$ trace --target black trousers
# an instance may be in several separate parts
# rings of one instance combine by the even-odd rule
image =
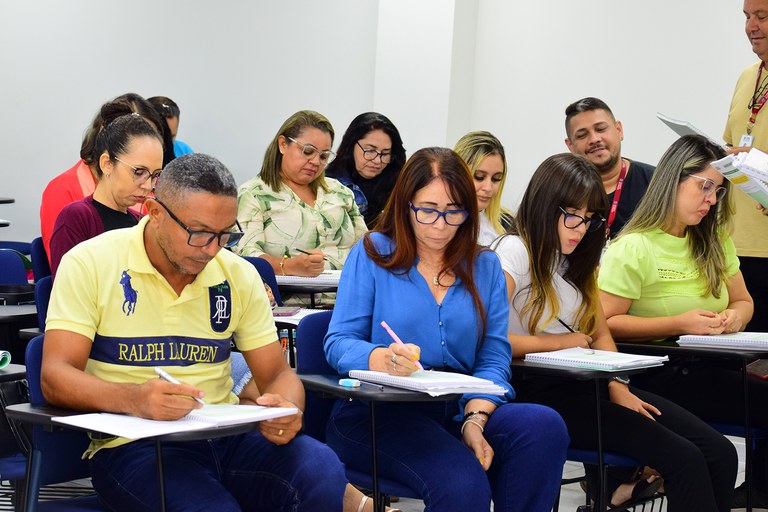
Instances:
[[[709,360],[692,359],[671,362],[663,367],[650,370],[634,379],[636,385],[648,391],[655,393],[679,404],[706,421],[734,424],[743,424],[744,415],[742,379],[740,364]],[[768,382],[754,378],[749,378],[750,417],[751,425],[768,430]],[[758,440],[756,444],[756,451],[752,466],[754,487],[768,492],[768,451],[765,440]]]
[[[662,413],[655,421],[625,407],[612,403],[608,398],[607,383],[603,383],[601,390],[601,412],[604,449],[633,457],[641,463],[654,468],[664,477],[669,511],[729,511],[738,465],[736,450],[730,441],[694,415],[672,402],[648,392],[632,388],[632,392],[641,399],[656,406]],[[515,378],[513,382],[518,393],[518,400],[544,404],[559,412],[568,427],[573,448],[597,449],[597,428],[595,411],[594,383],[590,381],[563,380],[537,377],[532,379]]]
[[[752,319],[744,330],[755,332],[768,332],[768,258],[746,257],[739,257],[740,265],[740,269],[744,278],[747,288],[754,301],[754,313]]]

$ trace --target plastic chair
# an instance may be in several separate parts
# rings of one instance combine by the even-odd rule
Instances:
[[[329,365],[325,357],[323,343],[333,311],[324,311],[304,317],[297,326],[296,339],[296,368],[297,374],[315,374],[338,375],[336,371]],[[313,392],[308,392],[305,400],[304,421],[305,433],[324,443],[326,427],[335,399],[324,398]],[[383,478],[379,476],[378,481],[382,494],[390,496],[398,496],[422,499],[413,489],[401,483]],[[371,475],[366,472],[359,471],[345,467],[347,477],[352,484],[369,489],[373,487]]]
[[[45,326],[48,306],[52,290],[52,277],[49,275],[42,278],[35,286],[34,293],[38,319],[38,325],[41,332],[45,332]]]
[[[64,512],[73,511],[105,511],[106,509],[94,495],[38,503],[40,486],[70,481],[90,477],[89,462],[81,458],[90,441],[86,433],[72,430],[46,431],[40,426],[34,426],[32,432],[32,446],[28,464],[28,473],[25,494],[26,511],[30,512],[50,510]],[[26,350],[26,368],[30,394],[30,403],[38,405],[46,404],[41,388],[40,375],[44,337],[40,335],[30,341]]]
[[[283,302],[281,298],[274,270],[269,262],[264,258],[248,256],[243,256],[243,258],[251,263],[256,268],[262,279],[271,289],[278,306],[283,306]]]
[[[47,255],[43,244],[42,237],[38,237],[33,239],[30,246],[30,255],[32,266],[33,274],[35,282],[39,282],[43,278],[51,275],[51,271]]]
[[[21,255],[12,249],[0,249],[0,284],[28,284],[27,275],[25,265]]]
[[[18,252],[23,255],[31,255],[31,242],[7,241],[0,241],[0,249],[10,249]]]

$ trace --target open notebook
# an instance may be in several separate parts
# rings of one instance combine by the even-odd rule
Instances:
[[[504,395],[508,390],[493,383],[492,381],[458,373],[429,370],[419,370],[408,376],[396,376],[383,372],[364,370],[354,370],[349,372],[349,376],[365,382],[387,385],[400,388],[424,392],[432,396],[438,396],[458,393],[463,394],[470,393],[475,394]]]
[[[325,286],[338,286],[341,274],[341,270],[325,270],[316,277],[292,276],[287,276],[277,275],[276,278],[278,285]]]
[[[525,356],[525,362],[543,363],[558,366],[610,371],[615,371],[660,366],[668,360],[668,356],[647,356],[608,351],[587,349],[578,347],[548,352],[530,353]]]
[[[680,337],[677,343],[681,346],[702,347],[741,348],[750,349],[768,349],[768,333],[752,332],[737,332],[737,333],[714,335],[684,335]]]
[[[122,414],[104,413],[93,413],[52,418],[53,421],[82,428],[90,431],[99,432],[130,439],[138,439],[179,432],[207,429],[207,428],[255,422],[290,415],[297,414],[298,410],[294,408],[223,404],[206,404],[203,408],[194,410],[182,419],[171,421],[151,420]]]

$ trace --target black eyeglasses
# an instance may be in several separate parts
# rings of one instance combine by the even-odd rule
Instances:
[[[368,161],[374,161],[378,156],[382,164],[387,164],[391,162],[392,153],[390,152],[385,153],[376,151],[375,149],[366,149],[357,141],[356,143],[360,148],[362,150],[364,159]]]
[[[561,207],[558,207],[563,215],[563,222],[566,228],[571,229],[576,229],[582,224],[586,224],[587,231],[592,232],[598,230],[606,220],[601,216],[596,214],[589,218],[586,218],[576,214],[569,213]]]
[[[453,226],[458,226],[467,220],[469,213],[466,209],[459,209],[442,211],[431,208],[416,207],[411,203],[408,204],[415,215],[417,222],[424,224],[434,224],[442,216],[447,224]]]
[[[149,180],[153,189],[155,187],[160,176],[162,171],[159,171],[153,174],[147,168],[143,167],[136,167],[114,156],[113,159],[127,166],[132,169],[133,173],[133,177],[134,181],[138,184],[142,184]]]
[[[285,137],[289,140],[299,146],[303,156],[309,160],[311,160],[317,155],[319,155],[319,160],[321,164],[326,165],[330,163],[334,158],[336,156],[334,152],[330,150],[321,150],[311,144],[303,144],[291,137]]]
[[[189,235],[187,243],[191,246],[196,247],[206,247],[216,238],[219,247],[235,247],[244,235],[238,221],[236,225],[239,231],[235,232],[221,232],[217,233],[208,231],[193,231],[186,225],[159,199],[155,197],[154,199],[165,209],[172,219],[184,229]]]

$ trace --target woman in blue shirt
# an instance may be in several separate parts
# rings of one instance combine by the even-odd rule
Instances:
[[[492,499],[496,512],[551,510],[559,487],[568,439],[563,421],[552,409],[532,404],[508,404],[515,394],[509,385],[511,350],[506,338],[509,310],[504,278],[497,257],[475,244],[479,226],[476,194],[465,164],[455,152],[442,148],[426,148],[415,153],[404,167],[375,231],[369,233],[352,249],[343,270],[334,313],[325,342],[326,359],[343,375],[354,369],[368,369],[406,376],[417,370],[416,359],[425,367],[464,373],[491,380],[507,389],[506,396],[464,395],[459,401],[378,405],[377,440],[380,475],[410,486],[425,500],[425,511],[489,510]],[[365,471],[370,465],[368,406],[357,401],[338,401],[328,426],[327,442],[348,466]],[[409,344],[397,346],[379,324],[384,320]]]

